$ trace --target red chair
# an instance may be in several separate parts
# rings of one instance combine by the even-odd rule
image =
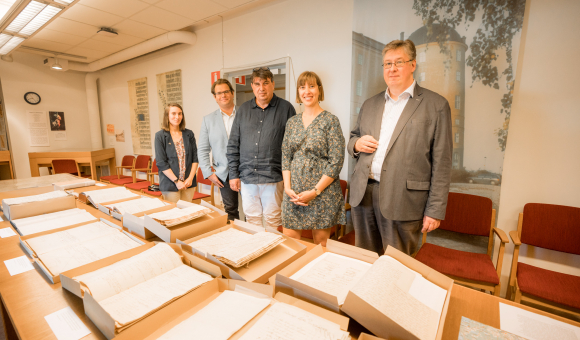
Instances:
[[[151,156],[145,155],[139,155],[136,160],[132,169],[131,167],[132,176],[128,178],[111,179],[109,182],[116,185],[123,185],[131,183],[135,183],[139,182],[146,181],[145,179],[140,179],[136,177],[137,172],[145,173],[148,177]]]
[[[439,229],[472,235],[489,236],[487,254],[480,254],[450,249],[432,244],[426,243],[427,232],[423,234],[423,245],[416,255],[415,259],[465,285],[491,291],[498,297],[500,293],[500,280],[505,244],[510,241],[503,230],[494,227],[496,210],[492,208],[492,202],[489,198],[473,195],[457,193],[449,193],[445,220],[441,221]],[[497,264],[495,267],[492,261],[494,232],[501,240]]]
[[[66,173],[81,177],[87,178],[91,178],[92,176],[87,174],[81,173],[78,164],[75,160],[71,159],[62,159],[56,160],[52,160],[52,170],[53,174],[57,174]]]
[[[515,245],[506,299],[514,298],[517,303],[526,302],[560,311],[569,314],[573,314],[576,318],[580,316],[580,277],[557,272],[518,262],[519,251],[522,244],[572,254],[580,255],[580,208],[557,205],[533,203],[529,203],[524,206],[524,212],[519,214],[518,229],[508,233]]]
[[[132,178],[132,176],[127,176],[123,175],[123,170],[126,169],[130,169],[134,168],[135,161],[135,157],[131,155],[128,155],[123,157],[121,166],[116,166],[116,171],[117,175],[103,176],[99,179],[104,182],[110,182],[110,180],[115,179],[128,178]],[[111,171],[113,170],[112,168]]]
[[[151,169],[147,174],[147,180],[145,181],[138,182],[125,184],[124,186],[129,189],[139,191],[146,189],[153,183],[154,177],[155,176],[151,176],[153,172],[154,173],[156,174],[158,173],[158,169],[156,165],[156,161],[154,158],[153,163]],[[154,184],[158,185],[158,182]]]
[[[352,231],[343,236],[339,237],[338,241],[340,242],[354,246],[355,246],[355,232],[353,229]]]
[[[208,201],[207,197],[213,206],[214,204],[215,206],[214,197],[214,183],[208,179],[204,179],[203,174],[200,168],[198,168],[197,175],[196,179],[197,183],[192,201],[195,203],[200,203],[201,199]],[[210,195],[201,193],[199,190],[199,185],[201,184],[207,185],[211,186],[211,193]]]

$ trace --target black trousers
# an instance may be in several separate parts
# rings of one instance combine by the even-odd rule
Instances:
[[[220,188],[220,192],[226,213],[228,214],[228,220],[232,221],[235,219],[239,219],[239,209],[238,192],[234,191],[230,188],[229,180],[229,176],[223,183],[224,187]]]

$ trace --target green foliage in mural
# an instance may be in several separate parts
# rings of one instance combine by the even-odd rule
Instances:
[[[503,126],[495,131],[501,151],[505,150],[513,97],[513,91],[515,82],[512,55],[512,45],[513,37],[522,29],[525,5],[525,0],[414,0],[413,8],[422,19],[429,32],[433,32],[431,28],[434,23],[439,23],[454,30],[459,24],[464,23],[468,25],[481,15],[481,25],[469,46],[471,54],[466,60],[466,64],[472,68],[472,82],[480,81],[484,85],[500,90],[500,78],[505,75],[506,92],[501,100],[502,108],[500,113],[505,115],[505,120]],[[505,50],[508,66],[500,73],[495,64],[497,50]],[[438,30],[435,38],[439,45],[442,53],[450,54],[445,44],[449,35]]]

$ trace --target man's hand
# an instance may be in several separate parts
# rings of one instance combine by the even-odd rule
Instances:
[[[364,135],[366,136],[363,136],[355,143],[354,150],[356,152],[372,153],[375,152],[378,146],[378,141],[373,138],[373,137],[369,135]]]
[[[239,191],[241,188],[241,182],[239,178],[237,179],[232,179],[228,182],[230,183],[230,188],[234,191],[239,192]]]
[[[213,174],[207,178],[209,180],[214,183],[214,184],[220,188],[223,188],[224,186],[215,173]]]
[[[430,232],[438,228],[440,224],[441,220],[432,218],[428,216],[424,216],[423,223],[422,233]]]

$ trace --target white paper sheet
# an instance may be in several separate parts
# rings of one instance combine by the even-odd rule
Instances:
[[[12,223],[19,232],[24,236],[64,227],[80,223],[97,220],[98,219],[83,209],[74,208],[53,213],[40,215],[19,219],[12,220]]]
[[[85,191],[83,192],[88,198],[91,203],[96,206],[96,204],[109,202],[140,196],[128,190],[124,187],[114,187],[116,188],[111,188],[95,190]]]
[[[18,235],[10,228],[8,227],[6,228],[4,228],[0,229],[0,237],[3,238],[14,236]]]
[[[420,276],[415,278],[408,292],[412,296],[422,303],[436,312],[440,315],[442,311],[447,293],[447,291]]]
[[[21,204],[35,202],[43,201],[56,198],[64,197],[68,196],[68,193],[61,191],[53,191],[45,193],[36,195],[4,199],[2,202],[10,206],[11,205]]]
[[[339,306],[343,304],[348,292],[366,272],[373,265],[366,262],[337,254],[326,252],[309,263],[289,278],[324,292],[337,297]]]
[[[568,324],[560,321],[500,302],[500,329],[525,338],[529,340],[580,340],[580,328]]]
[[[270,304],[271,299],[267,298],[263,299],[250,296],[244,294],[226,290],[206,306],[195,314],[174,327],[157,339],[164,340],[199,339],[227,340],[260,312]]]
[[[103,187],[108,186],[106,184],[100,183],[95,183],[96,186]]]
[[[164,202],[156,198],[152,198],[142,197],[142,198],[111,204],[106,205],[107,208],[117,211],[119,214],[124,215],[125,213],[134,214],[145,211],[151,210],[165,206]]]
[[[70,307],[65,308],[46,316],[45,319],[58,340],[78,340],[90,334],[90,330],[86,327]]]
[[[26,255],[12,259],[8,260],[5,260],[4,262],[11,276],[13,276],[24,272],[29,271],[34,269],[34,267]]]

